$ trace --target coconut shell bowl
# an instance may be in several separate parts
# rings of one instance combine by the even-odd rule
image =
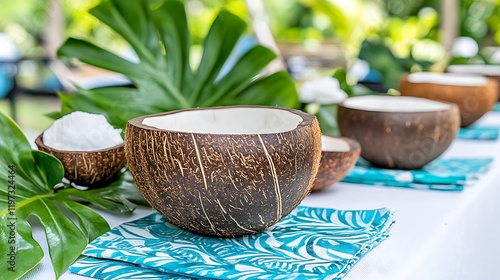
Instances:
[[[321,162],[312,191],[318,191],[334,184],[342,180],[355,165],[360,155],[361,147],[359,143],[352,139],[344,137],[333,137],[325,135],[322,135],[322,153]]]
[[[500,65],[481,65],[465,64],[460,65],[451,65],[447,67],[446,72],[453,73],[465,75],[479,75],[487,77],[493,79],[497,82],[497,86],[499,95],[499,102],[500,100]]]
[[[254,234],[274,225],[298,206],[311,190],[321,160],[321,132],[316,117],[297,110],[256,106],[236,106],[190,109],[140,117],[128,121],[125,138],[125,152],[130,171],[139,190],[152,207],[173,224],[191,232],[207,236],[232,237]]]
[[[338,114],[338,124],[342,136],[352,138],[359,142],[362,148],[361,156],[375,166],[384,168],[405,169],[418,169],[440,156],[449,146],[457,134],[460,123],[459,107],[454,104],[413,97],[397,96],[372,96],[361,96],[348,98],[339,105]]]
[[[92,151],[65,151],[59,150],[46,146],[43,142],[43,133],[36,138],[35,143],[39,150],[49,153],[59,159],[63,165],[65,170],[65,178],[77,185],[86,186],[90,188],[103,186],[107,183],[113,180],[120,171],[126,164],[124,145],[123,143],[113,147]]]
[[[406,75],[401,78],[399,90],[403,96],[412,96],[453,103],[459,106],[461,119],[461,127],[467,127],[476,121],[492,108],[498,100],[498,85],[496,80],[481,76],[469,74],[465,75],[450,73],[439,73],[419,72]]]

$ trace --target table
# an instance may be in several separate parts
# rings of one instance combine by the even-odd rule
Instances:
[[[500,235],[500,152],[499,141],[458,140],[457,138],[445,154],[448,157],[495,157],[496,159],[490,171],[475,185],[467,188],[461,192],[447,192],[378,187],[340,183],[321,192],[310,194],[301,205],[342,209],[372,209],[386,207],[396,210],[396,222],[393,227],[391,236],[359,261],[346,276],[345,280],[436,279],[442,280],[453,279],[495,279],[500,262],[496,255],[500,250],[500,243],[496,241]],[[40,264],[23,279],[54,279],[41,225],[34,225],[34,236],[43,246],[46,256]],[[99,211],[113,227],[131,220],[137,219],[151,213],[151,208],[139,207],[131,217]],[[480,124],[500,126],[500,113],[490,112],[480,120]],[[66,272],[60,279],[90,279]]]

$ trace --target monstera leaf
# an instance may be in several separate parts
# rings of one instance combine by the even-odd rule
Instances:
[[[32,229],[28,218],[32,216],[39,220],[45,231],[49,251],[56,277],[65,272],[71,263],[75,261],[86,246],[88,242],[109,230],[109,225],[100,215],[91,208],[74,201],[72,197],[88,202],[105,209],[118,212],[132,212],[135,206],[125,198],[127,193],[137,191],[128,174],[124,174],[120,180],[107,187],[95,190],[83,191],[66,186],[62,182],[64,170],[60,161],[51,155],[32,149],[28,141],[19,128],[10,118],[0,112],[0,239],[4,243],[0,247],[0,254],[3,259],[0,263],[1,279],[15,279],[19,278],[38,264],[44,255],[42,248],[32,235]],[[61,209],[75,217],[78,222],[79,228]],[[136,193],[132,197],[139,197]]]
[[[298,99],[295,86],[289,75],[282,71],[266,76],[259,74],[276,56],[271,50],[259,45],[251,46],[248,51],[233,52],[237,43],[246,30],[246,25],[244,21],[227,11],[221,11],[215,19],[204,41],[202,58],[195,70],[190,64],[191,50],[190,32],[183,3],[179,1],[125,0],[104,0],[97,6],[90,10],[91,14],[108,26],[127,41],[138,56],[138,62],[132,62],[89,42],[73,38],[68,39],[58,51],[59,57],[76,58],[85,63],[123,74],[129,78],[134,87],[129,89],[124,87],[89,90],[81,90],[75,95],[61,95],[62,103],[62,115],[77,110],[104,114],[114,126],[124,128],[127,120],[141,115],[192,107],[205,107],[242,104],[251,105],[276,105],[286,107],[298,107]]]

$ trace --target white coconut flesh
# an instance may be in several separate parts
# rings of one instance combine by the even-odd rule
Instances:
[[[451,105],[446,103],[422,98],[402,96],[377,96],[359,96],[350,98],[343,102],[343,106],[347,108],[362,110],[366,111],[385,112],[428,112],[448,110],[451,110]]]
[[[124,143],[121,134],[121,129],[115,129],[112,125],[108,123],[107,119],[102,115],[76,111],[57,120],[43,133],[43,141],[46,146],[63,151],[94,151],[109,148]]]
[[[500,65],[452,65],[447,67],[447,72],[466,74],[475,74],[487,76],[500,76]]]
[[[469,75],[449,73],[442,73],[420,72],[416,72],[418,73],[413,73],[407,76],[407,80],[411,83],[427,83],[444,85],[457,86],[483,86],[488,83],[488,79],[482,76],[478,75]]]
[[[325,136],[322,136],[322,151],[325,152],[346,152],[350,151],[350,147],[348,143],[344,140],[343,139]]]
[[[185,111],[176,113],[150,117],[143,119],[142,124],[160,129],[183,132],[196,133],[223,134],[256,134],[279,133],[294,130],[303,121],[302,117],[290,111],[280,109],[268,108],[219,108],[217,109],[206,109]]]

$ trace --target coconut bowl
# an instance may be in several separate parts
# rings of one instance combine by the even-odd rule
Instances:
[[[419,169],[436,158],[446,150],[456,136],[459,128],[460,120],[458,107],[454,104],[413,97],[395,96],[359,96],[347,99],[339,105],[338,114],[338,125],[342,135],[354,139],[359,142],[362,148],[361,156],[375,166],[386,168],[409,169]]]
[[[208,236],[231,237],[255,234],[276,223],[291,212],[310,192],[319,166],[321,155],[321,135],[318,123],[315,117],[300,111],[270,107],[248,106],[189,109],[140,117],[129,121],[126,128],[125,149],[129,169],[139,190],[152,207],[173,224],[192,232]]]
[[[498,99],[498,86],[496,81],[482,76],[451,74],[453,73],[413,73],[402,77],[400,83],[400,91],[402,96],[412,96],[453,103],[459,106],[461,119],[461,127],[467,127],[476,121],[493,107]]]
[[[312,190],[314,192],[330,186],[342,180],[355,165],[360,155],[361,147],[357,141],[346,137],[333,137],[325,135],[322,135],[322,153],[320,165]]]
[[[496,81],[497,85],[497,91],[499,94],[499,100],[500,98],[500,65],[477,65],[466,64],[462,65],[451,65],[447,67],[446,71],[450,73],[454,73],[458,74],[467,75],[473,74],[474,75],[481,75],[492,79]]]
[[[117,145],[109,148],[92,151],[65,151],[52,148],[43,144],[43,133],[36,138],[35,143],[39,150],[49,153],[59,159],[63,165],[65,170],[65,178],[78,185],[90,187],[90,188],[102,186],[113,180],[118,173],[126,164],[124,148],[124,144]]]

